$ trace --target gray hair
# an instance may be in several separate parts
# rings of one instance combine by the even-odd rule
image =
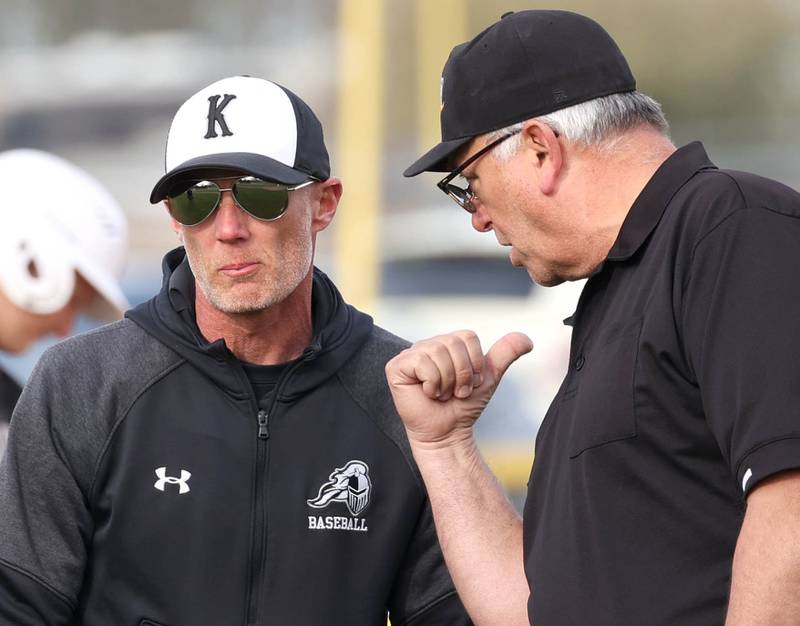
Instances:
[[[636,91],[605,96],[571,106],[534,119],[547,125],[569,142],[599,148],[606,148],[627,131],[637,127],[648,126],[657,130],[667,137],[669,129],[668,123],[658,102],[646,95]],[[488,134],[487,142],[508,135],[517,135],[501,143],[492,153],[499,160],[507,160],[517,152],[521,142],[519,132],[524,126],[521,122]]]

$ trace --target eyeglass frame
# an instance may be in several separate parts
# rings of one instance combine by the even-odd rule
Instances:
[[[267,222],[279,219],[286,213],[286,208],[277,216],[273,218],[262,218],[252,214],[249,210],[240,204],[233,190],[233,186],[229,188],[222,188],[213,180],[204,179],[196,182],[208,182],[216,184],[220,193],[220,197],[216,205],[209,215],[213,214],[219,207],[222,201],[222,192],[228,191],[231,192],[231,197],[236,206],[255,219],[259,221],[263,221]],[[288,186],[281,183],[274,183],[278,186],[282,188],[289,192],[301,189],[320,181],[313,178],[294,186]],[[253,176],[242,176],[235,179],[233,184],[245,179],[250,178],[266,182],[273,182],[268,180]],[[226,177],[218,180],[226,180],[230,178]]]
[[[442,191],[462,208],[472,215],[478,210],[472,203],[477,196],[468,186],[466,190],[469,196],[463,199],[455,192],[451,190],[454,189],[464,192],[465,190],[455,185],[450,185],[451,181],[460,175],[468,167],[475,162],[482,156],[507,139],[520,133],[523,129],[519,129],[499,137],[482,148],[470,157],[454,170],[438,182],[437,187]]]
[[[280,214],[272,218],[264,218],[256,216],[240,204],[233,189],[233,185],[242,180],[249,178],[265,182],[272,182],[286,191],[289,192],[301,189],[321,181],[312,177],[308,180],[295,186],[291,186],[250,175],[221,177],[217,180],[233,180],[232,186],[228,188],[223,188],[215,181],[208,178],[200,179],[188,179],[183,182],[191,182],[196,184],[190,186],[187,191],[198,184],[205,182],[211,183],[216,186],[219,192],[219,196],[215,205],[211,211],[201,220],[194,224],[188,225],[176,220],[184,226],[189,228],[197,226],[204,222],[215,213],[222,203],[223,192],[230,192],[232,200],[237,207],[255,220],[265,222],[270,222],[278,220],[285,214],[288,207],[284,208]],[[167,199],[171,200],[178,196],[167,195]]]

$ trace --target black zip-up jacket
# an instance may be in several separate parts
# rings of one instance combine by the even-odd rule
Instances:
[[[9,424],[13,410],[21,392],[21,387],[8,373],[0,368],[0,424]]]
[[[2,459],[6,445],[7,432],[11,416],[15,405],[21,392],[21,388],[17,382],[4,371],[0,368],[0,459]],[[3,511],[0,511],[1,516]]]
[[[165,279],[160,294],[127,314],[127,319],[60,343],[42,357],[20,399],[12,421],[7,454],[0,466],[0,624],[109,626],[384,625],[387,609],[394,624],[469,624],[444,565],[424,488],[384,380],[384,364],[406,344],[372,324],[372,319],[345,304],[327,276],[315,270],[313,290],[314,339],[301,358],[284,370],[269,411],[260,411],[243,368],[221,340],[209,344],[198,331],[193,314],[193,280],[181,248],[165,256]]]

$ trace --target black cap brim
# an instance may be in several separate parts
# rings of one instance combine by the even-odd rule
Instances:
[[[312,178],[309,174],[296,170],[272,158],[262,155],[241,152],[243,153],[220,153],[201,156],[184,162],[167,173],[155,184],[150,196],[150,202],[154,204],[165,199],[173,185],[186,177],[191,172],[202,169],[220,169],[240,171],[249,175],[287,185],[298,185]]]
[[[437,172],[448,172],[452,170],[449,160],[452,155],[472,141],[473,137],[466,137],[442,142],[437,145],[426,153],[404,171],[403,175],[406,177],[412,177],[426,171]]]

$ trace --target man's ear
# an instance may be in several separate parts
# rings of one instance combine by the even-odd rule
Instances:
[[[312,230],[314,233],[319,232],[328,227],[335,215],[343,190],[342,181],[334,176],[325,181],[321,182],[316,190],[316,200],[313,205],[314,208],[312,216]]]
[[[564,166],[565,153],[558,137],[551,127],[535,119],[525,123],[522,132],[527,141],[529,149],[533,150],[533,164],[536,169],[539,188],[543,195],[551,195],[556,191],[561,173]]]
[[[173,218],[169,212],[169,200],[167,197],[163,202],[165,208],[170,216],[170,220],[172,228],[176,233],[180,242],[183,243],[183,226]]]

